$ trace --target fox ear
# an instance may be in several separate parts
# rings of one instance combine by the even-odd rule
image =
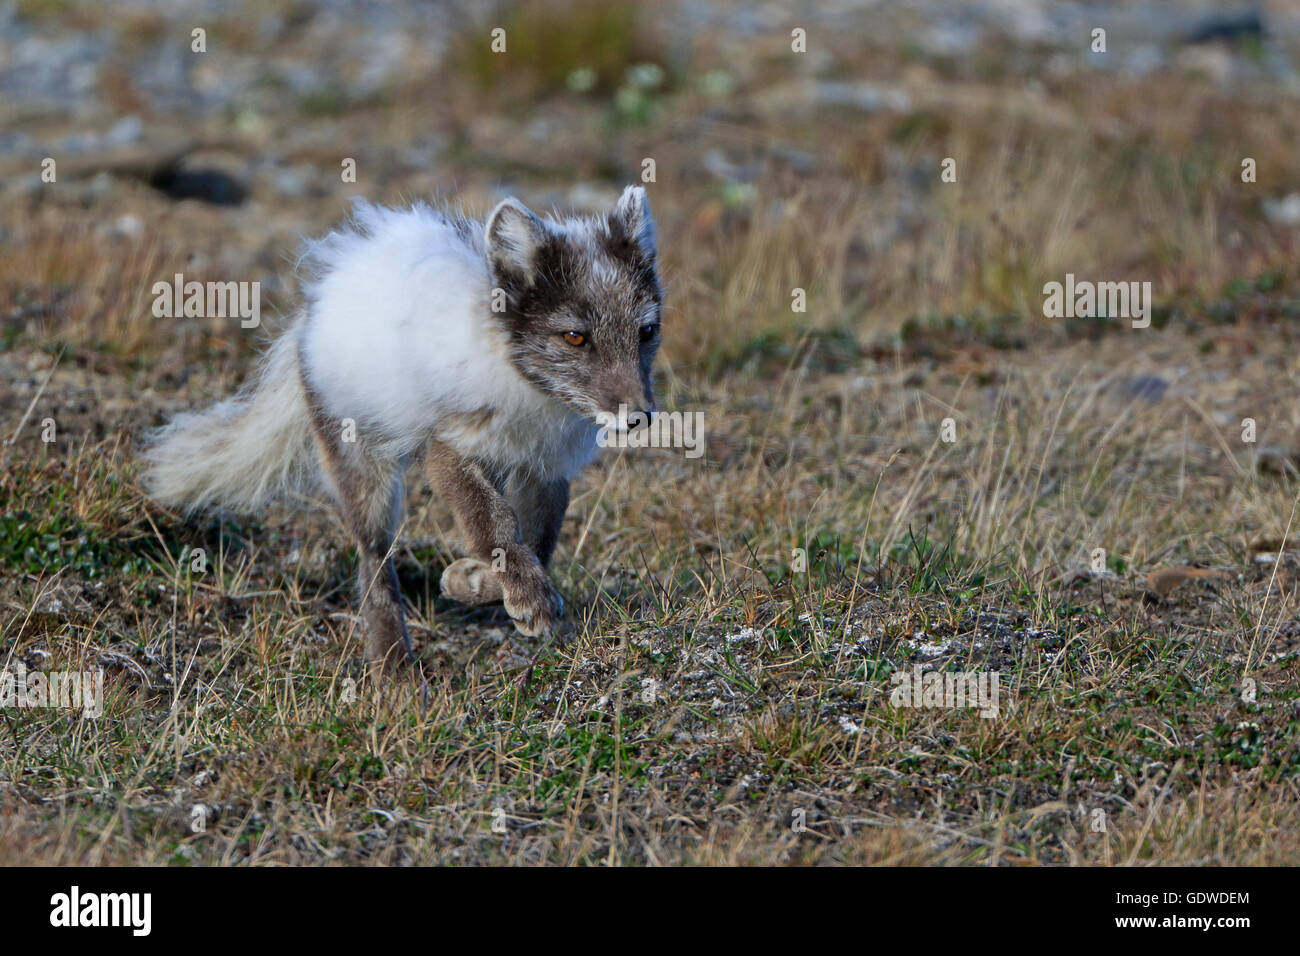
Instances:
[[[657,241],[655,225],[651,214],[647,196],[643,186],[628,186],[624,190],[611,215],[611,224],[639,246],[646,255],[652,259],[657,255]]]
[[[502,200],[487,217],[485,229],[487,255],[497,277],[527,287],[533,283],[538,252],[548,235],[545,224],[514,197]]]

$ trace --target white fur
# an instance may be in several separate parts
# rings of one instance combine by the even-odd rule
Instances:
[[[297,347],[291,331],[273,343],[252,383],[234,397],[200,413],[182,414],[153,435],[144,456],[148,466],[144,482],[155,500],[190,512],[205,507],[256,508],[283,491],[308,487],[314,477],[312,441],[304,396],[297,374]]]
[[[161,501],[193,509],[213,503],[237,508],[259,506],[271,493],[301,484],[299,470],[314,465],[308,414],[298,368],[334,420],[354,419],[357,429],[396,458],[409,458],[434,436],[461,452],[507,469],[526,468],[541,476],[571,478],[594,455],[597,426],[528,383],[506,359],[507,336],[490,312],[492,281],[481,242],[467,242],[450,220],[423,203],[401,211],[358,202],[352,224],[306,246],[304,257],[312,267],[304,316],[275,343],[257,387],[203,414],[182,416],[158,434],[148,454],[150,491]]]
[[[310,250],[321,277],[306,290],[311,304],[300,336],[307,380],[325,400],[330,417],[356,419],[359,429],[375,429],[401,454],[409,454],[433,436],[462,452],[511,468],[529,466],[542,474],[569,477],[589,458],[594,426],[522,378],[507,359],[507,337],[490,312],[492,283],[483,252],[466,244],[447,220],[426,205],[398,211],[361,203],[355,215],[361,230],[334,233]],[[485,428],[466,428],[463,418],[488,409],[494,414]]]

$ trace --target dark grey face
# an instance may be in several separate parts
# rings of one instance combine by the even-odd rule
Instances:
[[[533,384],[587,417],[618,416],[622,405],[633,425],[655,410],[650,371],[660,343],[661,289],[656,271],[654,229],[643,189],[630,186],[608,217],[557,224],[541,220],[516,201],[507,199],[490,215],[486,228],[487,256],[496,282],[505,293],[505,310],[500,316],[510,335],[512,363]]]

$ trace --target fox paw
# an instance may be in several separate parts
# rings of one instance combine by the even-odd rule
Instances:
[[[472,558],[462,558],[447,566],[440,579],[440,589],[443,596],[462,604],[476,606],[500,603],[503,599],[503,590],[499,578],[488,563]]]
[[[401,614],[394,606],[382,606],[365,608],[365,657],[377,676],[395,672],[415,662],[414,651]]]
[[[544,577],[524,587],[506,588],[504,595],[504,605],[518,632],[529,637],[549,637],[556,629],[563,614],[564,606],[563,599]]]

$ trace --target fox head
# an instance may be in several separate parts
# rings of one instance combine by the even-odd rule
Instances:
[[[650,371],[660,342],[662,292],[657,273],[655,229],[644,188],[627,187],[611,212],[601,217],[558,220],[537,217],[515,198],[504,200],[492,211],[485,224],[486,253],[494,281],[503,292],[504,309],[498,315],[509,335],[511,364],[536,387],[594,421],[626,429],[644,422],[655,410]]]

